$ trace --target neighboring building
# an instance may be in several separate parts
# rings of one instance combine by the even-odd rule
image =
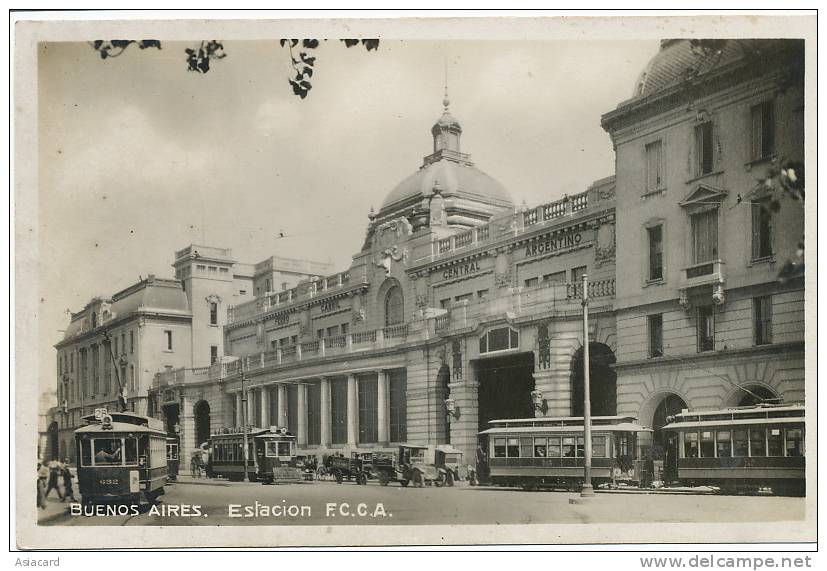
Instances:
[[[614,177],[600,180],[584,192],[539,207],[516,209],[505,187],[475,167],[460,147],[461,127],[451,114],[447,109],[432,128],[433,149],[418,170],[391,190],[378,212],[370,212],[366,239],[347,270],[313,275],[283,289],[271,286],[276,291],[230,307],[223,337],[226,354],[241,357],[204,369],[184,369],[159,373],[154,391],[162,402],[181,403],[182,451],[191,450],[218,428],[243,425],[284,426],[297,433],[301,453],[318,454],[385,447],[400,443],[453,443],[473,462],[478,432],[492,418],[576,414],[582,410],[582,274],[590,275],[593,371],[592,397],[597,414],[614,414],[616,408],[613,363],[616,341],[613,308],[615,264]]]
[[[768,189],[759,182],[774,164],[804,160],[803,42],[783,40],[733,40],[713,43],[704,50],[687,40],[665,40],[637,83],[634,97],[603,116],[602,122],[616,148],[617,242],[617,391],[618,413],[638,415],[642,424],[654,427],[654,457],[662,460],[665,442],[659,430],[668,415],[683,409],[712,409],[755,402],[804,401],[804,279],[781,282],[778,274],[786,260],[793,257],[804,226],[803,204],[783,198],[777,212],[772,207]]]

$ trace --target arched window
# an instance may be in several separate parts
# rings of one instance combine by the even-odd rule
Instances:
[[[404,299],[401,286],[393,286],[388,291],[385,298],[385,326],[399,324],[404,322]]]

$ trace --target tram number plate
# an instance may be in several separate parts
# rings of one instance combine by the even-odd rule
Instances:
[[[99,479],[98,481],[99,485],[104,486],[115,486],[119,484],[121,482],[117,479]]]
[[[140,491],[140,485],[139,472],[136,470],[131,470],[129,473],[129,487],[131,493],[136,493]]]

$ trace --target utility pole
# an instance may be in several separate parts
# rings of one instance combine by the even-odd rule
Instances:
[[[584,481],[581,492],[581,497],[590,497],[594,496],[591,478],[592,452],[591,425],[590,394],[590,377],[589,338],[588,313],[588,277],[585,273],[582,277],[583,337],[584,349],[583,353],[584,365],[584,449],[585,456],[584,461]]]
[[[248,441],[247,418],[247,396],[244,385],[245,381],[244,361],[244,357],[240,357],[241,377],[241,391],[242,397],[241,401],[242,405],[242,412],[241,416],[242,420],[243,442],[243,459],[244,469],[243,482],[249,482],[248,467]]]

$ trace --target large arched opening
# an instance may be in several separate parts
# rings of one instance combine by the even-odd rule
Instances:
[[[203,443],[209,440],[210,436],[210,408],[209,403],[205,400],[201,400],[196,403],[194,408],[195,424],[196,445],[200,446]]]
[[[589,384],[590,392],[591,414],[595,416],[613,416],[617,414],[616,374],[611,365],[615,363],[616,359],[611,349],[605,343],[589,343],[589,370],[590,380]],[[571,404],[572,416],[584,416],[584,355],[583,346],[574,353],[571,366],[571,374],[572,400]]]
[[[59,446],[59,440],[58,436],[59,430],[58,422],[54,421],[49,426],[47,431],[48,439],[46,457],[47,459],[52,460],[57,459],[60,453]]]
[[[784,400],[773,390],[765,385],[755,383],[746,385],[738,389],[731,394],[727,404],[729,406],[753,406],[759,404],[779,404]]]
[[[531,393],[535,389],[534,370],[534,353],[530,352],[482,359],[475,362],[478,384],[478,427],[480,431],[490,428],[488,421],[496,419],[519,418],[529,418],[535,416]]]
[[[677,479],[677,469],[678,447],[676,434],[662,429],[669,422],[669,418],[685,409],[689,408],[685,399],[675,391],[666,390],[651,395],[640,409],[640,424],[652,429],[652,434],[641,435],[641,456],[648,461],[649,469],[653,471],[651,475],[653,480],[669,482]]]

